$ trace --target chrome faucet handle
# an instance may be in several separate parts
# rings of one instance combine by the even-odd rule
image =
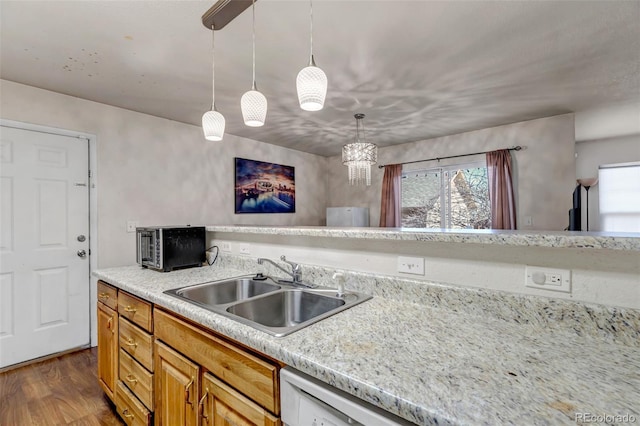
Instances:
[[[345,278],[343,274],[338,272],[337,272],[333,274],[332,279],[337,281],[337,297],[343,298],[345,294],[345,289],[344,284]]]
[[[300,265],[297,263],[290,261],[287,260],[285,256],[286,255],[281,255],[280,260],[290,265],[291,266],[293,271],[296,272],[300,270]]]

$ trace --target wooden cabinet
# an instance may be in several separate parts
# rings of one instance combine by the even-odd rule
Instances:
[[[116,386],[115,399],[116,408],[123,421],[129,426],[150,426],[152,423],[152,417],[150,411],[140,403],[136,397],[125,387],[121,381],[119,381]]]
[[[152,330],[152,304],[98,280],[98,376],[99,382],[107,396],[114,402],[121,418],[128,425],[151,425],[154,400],[153,362],[153,336],[146,331]]]
[[[232,425],[235,426],[281,426],[280,419],[270,413],[240,393],[208,373],[204,373],[202,378],[201,395],[199,406],[202,426]]]
[[[155,346],[155,363],[156,367],[155,376],[156,397],[155,406],[156,426],[164,425],[169,426],[198,426],[198,412],[197,408],[200,370],[199,366],[177,352],[165,345],[156,341]]]
[[[190,413],[191,405],[186,406],[180,399],[181,386],[185,386],[193,378],[197,367],[201,371],[197,412],[199,414],[201,426],[277,426],[281,424],[279,417],[280,410],[278,373],[280,365],[276,362],[261,357],[256,354],[220,337],[216,334],[202,329],[165,311],[155,309],[154,314],[154,327],[156,342],[155,374],[156,394],[156,417],[164,419],[155,425],[190,425],[195,423],[183,422],[174,417],[169,424],[164,421],[171,409],[163,406],[161,415],[159,405],[171,400],[175,411]],[[176,363],[180,360],[182,368],[173,367],[162,359],[165,353],[171,354]],[[168,388],[172,382],[176,382],[172,389]],[[161,371],[160,362],[165,363]],[[186,373],[188,365],[190,374]]]
[[[160,310],[155,310],[154,317],[155,337],[188,357],[269,411],[279,416],[280,412],[278,366],[275,362],[271,362],[264,359],[212,334],[202,330],[183,320]]]
[[[280,363],[221,335],[165,310],[159,309],[147,301],[99,281],[98,286],[98,378],[105,392],[114,402],[118,413],[127,425],[146,426],[176,426],[281,426],[279,376]]]
[[[147,332],[151,333],[153,324],[152,315],[152,304],[122,291],[118,293],[118,311],[119,315],[126,318],[133,323],[137,325]]]
[[[118,323],[117,312],[104,303],[98,301],[97,310],[98,366],[98,377],[99,383],[106,394],[113,402],[118,370]],[[105,283],[99,282],[99,297],[102,293],[104,298],[98,300],[113,301],[112,306],[116,306],[116,289],[108,286]],[[105,298],[104,295],[110,296]]]

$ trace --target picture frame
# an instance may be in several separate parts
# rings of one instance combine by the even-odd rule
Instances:
[[[234,201],[236,214],[254,213],[295,213],[295,167],[272,163],[235,157],[234,178]]]

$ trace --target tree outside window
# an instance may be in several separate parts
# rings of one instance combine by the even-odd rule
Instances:
[[[475,163],[464,166],[453,166],[403,173],[402,186],[402,226],[411,228],[483,229],[490,229],[491,223],[487,168],[484,163]]]

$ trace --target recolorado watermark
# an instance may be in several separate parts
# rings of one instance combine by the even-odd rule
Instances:
[[[603,424],[601,423],[610,424],[631,424],[637,422],[637,416],[630,414],[618,414],[614,415],[608,414],[596,414],[590,413],[584,412],[586,413],[575,413],[575,419],[576,423],[583,424],[596,423]]]

